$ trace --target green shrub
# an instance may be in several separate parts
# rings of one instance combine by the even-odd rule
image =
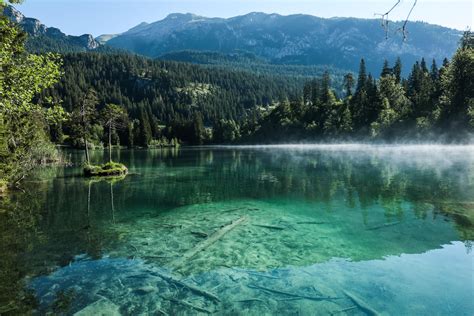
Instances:
[[[126,166],[120,163],[113,162],[109,162],[102,165],[86,165],[84,168],[84,175],[90,177],[102,177],[121,176],[125,175],[129,172]]]

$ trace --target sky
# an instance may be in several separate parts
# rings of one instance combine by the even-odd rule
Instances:
[[[376,13],[383,13],[389,10],[398,0],[363,0],[359,1],[343,0],[80,0],[26,0],[23,4],[15,6],[27,16],[36,18],[48,26],[54,26],[71,35],[80,35],[86,33],[96,36],[103,34],[114,34],[123,32],[143,22],[153,22],[164,18],[171,13],[193,13],[208,17],[230,17],[255,12],[278,13],[284,15],[301,13],[324,17],[345,17],[374,18]],[[419,0],[410,20],[423,21],[448,27],[464,30],[468,27],[473,28],[473,0]],[[388,16],[392,20],[404,20],[415,0],[401,0],[400,5]]]

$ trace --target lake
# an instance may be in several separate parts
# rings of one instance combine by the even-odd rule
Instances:
[[[114,160],[125,163],[131,172],[125,179],[101,180],[81,178],[80,162],[83,158],[80,151],[65,152],[76,166],[41,169],[24,183],[24,192],[18,191],[9,198],[0,214],[1,241],[0,278],[0,314],[45,313],[88,315],[107,312],[111,315],[192,315],[196,314],[245,315],[474,315],[474,265],[472,247],[474,236],[474,146],[446,146],[292,145],[294,146],[220,147],[115,151]],[[92,156],[93,162],[102,162],[108,155],[96,150]]]

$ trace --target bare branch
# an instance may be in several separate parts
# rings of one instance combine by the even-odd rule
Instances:
[[[386,39],[388,39],[388,35],[389,27],[388,28],[389,21],[388,15],[400,4],[401,0],[397,0],[397,3],[394,4],[392,8],[385,13],[383,14],[374,14],[377,16],[381,16],[382,22],[382,27],[384,28],[386,36]]]
[[[384,28],[385,32],[386,39],[388,39],[389,27],[389,14],[400,4],[401,0],[397,0],[397,2],[392,6],[390,10],[383,14],[374,14],[377,16],[381,16],[382,22],[382,27]],[[406,41],[408,35],[407,26],[408,21],[413,11],[417,4],[418,0],[414,0],[414,2],[408,14],[408,15],[401,28],[397,29],[402,33],[403,37],[403,41]]]
[[[408,34],[407,30],[406,29],[407,24],[410,17],[416,5],[418,0],[415,0],[413,5],[409,12],[409,13],[401,29],[398,29],[402,32],[403,38],[403,40],[406,41]]]

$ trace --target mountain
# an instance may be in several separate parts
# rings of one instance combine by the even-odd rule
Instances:
[[[47,27],[38,20],[34,18],[25,17],[21,12],[17,10],[12,6],[6,6],[3,13],[6,16],[13,22],[18,24],[28,35],[27,46],[27,50],[34,52],[49,52],[49,51],[62,53],[69,52],[75,52],[92,51],[104,48],[99,42],[95,40],[93,36],[89,34],[85,34],[80,36],[73,36],[64,34],[60,29],[52,27]]]
[[[325,19],[303,14],[284,16],[276,14],[251,13],[246,15],[226,19],[222,18],[208,18],[191,14],[171,14],[164,19],[153,23],[143,23],[106,41],[107,45],[120,48],[151,57],[158,57],[179,51],[203,51],[230,54],[240,51],[248,52],[273,64],[314,65],[330,65],[337,68],[357,70],[360,59],[365,57],[370,71],[378,71],[385,58],[392,62],[400,56],[404,65],[411,65],[421,58],[441,60],[452,55],[456,49],[461,35],[460,31],[421,22],[409,22],[407,28],[409,32],[407,41],[403,42],[402,35],[394,31],[401,27],[402,22],[393,22],[389,25],[392,31],[387,39],[379,21],[374,19],[338,18]]]

